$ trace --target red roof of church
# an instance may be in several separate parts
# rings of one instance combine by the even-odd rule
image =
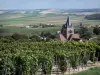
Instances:
[[[80,35],[78,34],[74,34],[70,35],[70,36],[69,40],[76,39],[80,39]]]
[[[65,37],[61,34],[59,34],[58,39],[62,41],[65,41],[66,40]]]
[[[68,40],[80,39],[80,35],[78,34],[72,34],[70,35]],[[60,41],[64,41],[67,40],[63,35],[64,34],[59,34],[58,38]]]

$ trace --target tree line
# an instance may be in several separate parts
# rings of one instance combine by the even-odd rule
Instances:
[[[92,20],[100,20],[100,14],[91,14],[93,15],[89,15],[85,16],[85,19]]]

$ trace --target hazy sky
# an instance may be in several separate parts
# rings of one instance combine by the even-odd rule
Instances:
[[[0,0],[0,9],[44,9],[49,8],[64,9],[85,9],[88,8],[86,9],[91,8],[100,8],[100,0]]]

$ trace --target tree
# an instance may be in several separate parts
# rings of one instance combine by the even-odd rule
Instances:
[[[0,28],[0,33],[4,33],[5,31],[5,29]]]
[[[57,37],[55,35],[50,33],[50,32],[45,33],[41,32],[41,36],[43,37],[52,38],[50,39],[55,39]]]
[[[99,27],[95,27],[93,30],[93,33],[97,35],[99,35],[100,33],[100,28]]]
[[[15,32],[12,36],[13,39],[17,40],[21,40],[28,39],[28,36],[23,34],[16,33]]]
[[[4,34],[10,32],[6,29],[2,28],[0,28],[0,36],[3,36]]]
[[[40,36],[43,37],[44,37],[44,32],[41,32]]]
[[[47,37],[45,41],[48,42],[53,41],[51,38]]]
[[[41,38],[37,35],[33,35],[30,37],[31,41],[38,42],[42,41],[41,40]]]
[[[3,27],[2,23],[0,26],[1,27]]]
[[[81,27],[79,31],[77,32],[80,34],[81,38],[86,38],[87,39],[91,38],[92,33],[90,33],[86,27]]]

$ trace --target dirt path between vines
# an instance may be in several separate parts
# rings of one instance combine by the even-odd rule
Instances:
[[[85,66],[81,67],[83,66],[79,66],[77,67],[79,68],[75,69],[70,68],[70,71],[68,68],[68,71],[63,75],[69,75],[83,71],[90,69],[88,68],[100,67],[100,62],[96,62],[96,63],[92,65]],[[59,70],[57,74],[57,71],[54,72],[53,71],[51,75],[62,75],[60,71]]]

